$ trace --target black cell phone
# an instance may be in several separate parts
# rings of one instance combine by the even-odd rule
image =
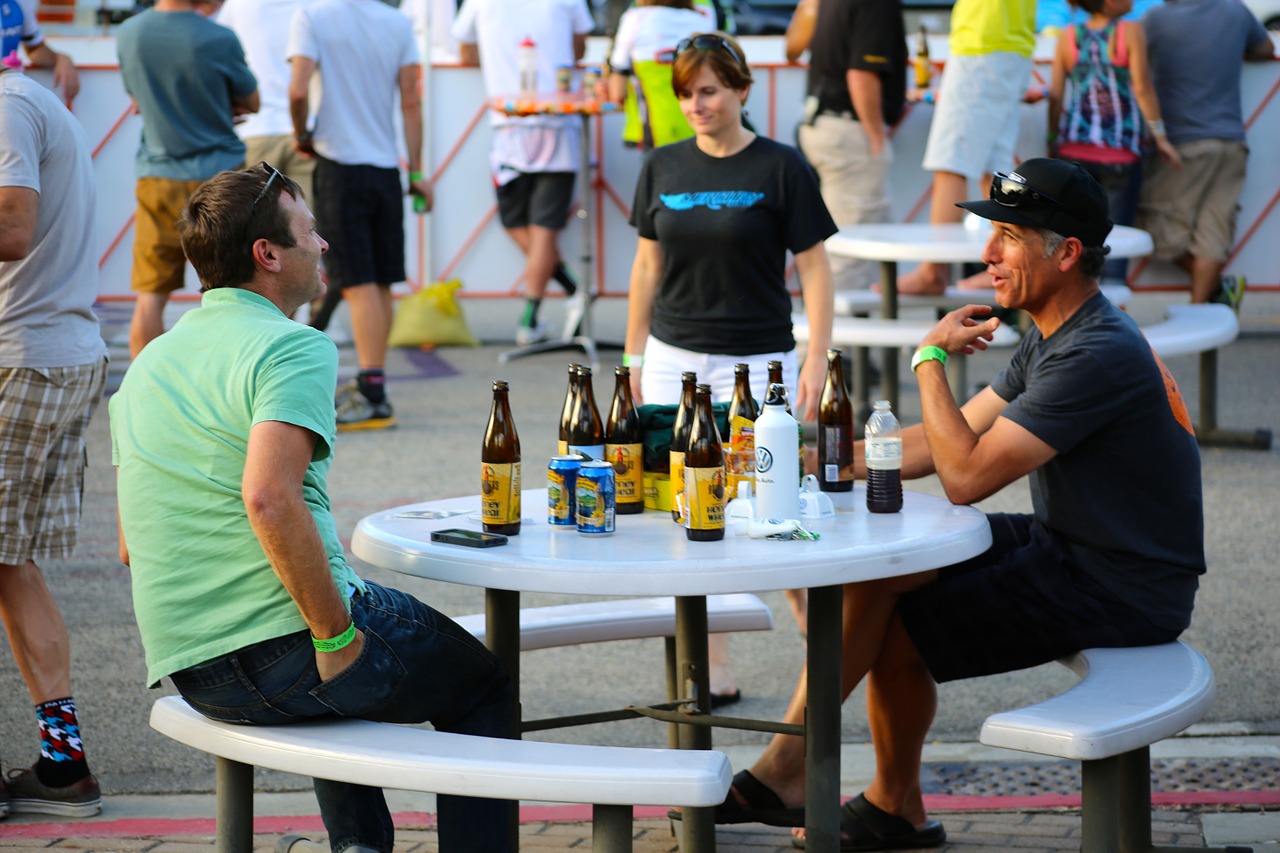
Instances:
[[[508,540],[507,535],[457,528],[453,528],[431,532],[431,541],[470,547],[483,548],[499,546],[507,544]]]

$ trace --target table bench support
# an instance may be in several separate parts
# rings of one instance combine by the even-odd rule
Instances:
[[[1219,847],[1188,847],[1156,846],[1152,845],[1150,767],[1149,747],[1143,747],[1115,756],[1082,762],[1082,831],[1081,850],[1091,853],[1252,853],[1252,848],[1235,846]]]
[[[252,853],[254,847],[253,838],[253,766],[219,757],[216,760],[216,824],[215,843],[217,853]]]
[[[592,827],[592,853],[633,853],[633,810],[631,806],[598,804],[593,806]]]
[[[705,598],[700,596],[676,596],[675,601],[677,674],[675,680],[681,695],[695,697],[700,711],[705,714],[710,712],[709,664],[706,642],[708,622]],[[681,849],[688,851],[709,851],[715,849],[714,809],[709,808],[689,808],[683,810],[681,825]],[[712,745],[712,733],[709,727],[681,724],[678,738],[682,749],[710,749]]]
[[[1218,351],[1214,349],[1200,353],[1199,370],[1199,423],[1196,429],[1197,442],[1203,447],[1222,447],[1242,449],[1269,450],[1272,443],[1272,434],[1270,430],[1260,428],[1252,431],[1219,428],[1217,422],[1218,378]]]
[[[839,585],[809,589],[808,626],[807,699],[805,747],[806,777],[806,850],[816,853],[834,853],[839,850],[840,765],[841,633],[841,622],[843,587]]]

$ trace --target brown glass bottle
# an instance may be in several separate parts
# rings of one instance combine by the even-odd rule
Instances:
[[[722,540],[725,533],[725,519],[726,487],[723,448],[712,409],[710,385],[696,385],[695,413],[690,423],[684,468],[685,486],[685,499],[687,507],[686,535],[689,540],[700,541]]]
[[[829,492],[850,491],[853,485],[853,411],[843,378],[842,353],[839,349],[830,349],[827,354],[828,368],[825,385],[820,400],[818,416],[818,482],[820,490]]]
[[[567,453],[581,455],[585,461],[604,460],[604,425],[594,398],[591,367],[580,364],[578,370],[579,388],[570,416]]]
[[[483,529],[488,532],[517,536],[521,526],[521,455],[519,439],[510,407],[508,382],[498,380],[493,383],[493,402],[481,452],[481,512]]]
[[[744,363],[735,364],[735,385],[728,412],[728,418],[731,425],[734,417],[741,417],[753,423],[759,415],[759,407],[753,397],[750,386],[749,365]],[[778,363],[780,372],[782,364]]]
[[[559,423],[557,455],[564,455],[568,453],[568,440],[573,406],[577,397],[579,384],[578,371],[582,364],[570,364],[568,368],[568,383]]]
[[[782,377],[782,361],[770,361],[767,366],[768,368],[769,382],[767,387],[776,384],[783,385],[785,408],[786,413],[794,416],[790,402],[791,390],[786,387]],[[797,417],[797,440],[799,467],[799,477],[798,482],[802,481],[805,469],[805,456],[803,424],[800,423]]]
[[[629,367],[615,367],[615,390],[605,429],[605,459],[613,465],[615,473],[615,510],[617,514],[636,514],[644,511],[643,461],[643,433],[631,391]]]
[[[683,522],[682,502],[683,498],[684,478],[683,474],[685,454],[688,442],[689,428],[694,413],[695,403],[695,387],[697,383],[696,372],[683,372],[682,377],[682,392],[679,405],[674,419],[670,452],[670,482],[672,502],[672,521]]]
[[[768,385],[781,384],[785,385],[783,378],[781,361],[770,361],[768,364]],[[790,415],[792,412],[790,401],[790,391],[788,390],[786,401],[786,410]]]

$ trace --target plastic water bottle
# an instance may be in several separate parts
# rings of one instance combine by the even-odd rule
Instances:
[[[538,93],[538,61],[536,43],[527,35],[519,44],[518,55],[518,72],[520,95],[530,95]]]
[[[894,513],[901,510],[903,503],[901,479],[902,453],[902,442],[900,425],[890,410],[890,401],[880,400],[875,402],[873,411],[865,426],[865,456],[867,473],[866,500],[868,510],[873,513]]]
[[[755,423],[756,482],[755,517],[759,519],[799,519],[799,460],[795,451],[798,424],[788,411],[785,386],[780,383],[770,383],[762,413]]]

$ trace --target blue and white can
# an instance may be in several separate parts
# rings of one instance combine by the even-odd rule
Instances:
[[[548,464],[547,488],[548,523],[553,526],[570,528],[577,525],[575,495],[579,468],[582,460],[578,455],[554,455]]]
[[[615,473],[611,463],[596,460],[582,463],[578,473],[575,493],[577,528],[580,533],[592,535],[607,535],[615,532],[616,499],[615,492]]]

